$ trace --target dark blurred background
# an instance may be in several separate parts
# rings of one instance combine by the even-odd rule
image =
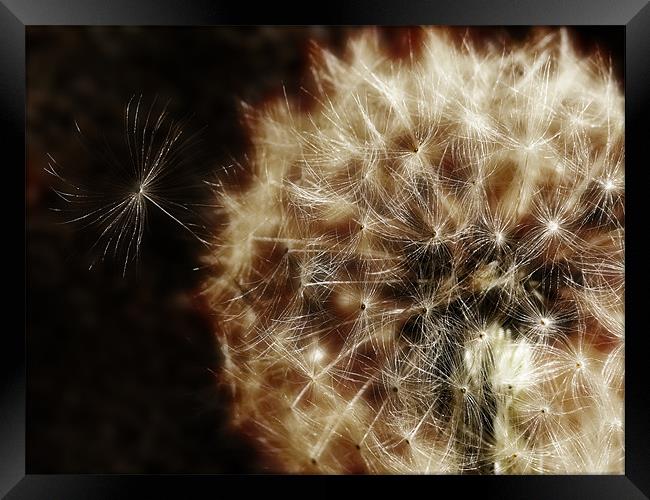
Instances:
[[[220,363],[212,319],[198,294],[204,270],[194,271],[204,250],[196,240],[185,236],[167,217],[153,216],[145,236],[140,261],[122,277],[120,266],[109,263],[90,270],[89,236],[74,225],[62,224],[61,215],[50,208],[61,208],[61,200],[51,191],[52,177],[44,173],[49,152],[61,167],[88,173],[98,166],[79,141],[73,121],[110,144],[123,142],[123,109],[133,94],[170,99],[169,114],[178,119],[191,115],[190,126],[203,130],[195,145],[197,155],[195,175],[197,182],[235,160],[243,160],[249,146],[237,107],[240,99],[257,106],[280,93],[283,83],[289,95],[297,96],[305,80],[310,39],[341,53],[346,38],[357,30],[352,27],[214,27],[192,28],[140,27],[27,27],[27,295],[28,323],[27,472],[32,473],[201,473],[256,472],[265,470],[251,443],[228,428],[229,412],[226,398],[217,390],[216,377]],[[600,46],[605,53],[611,53],[618,75],[622,78],[623,31],[619,28],[574,28],[584,50]],[[399,53],[410,30],[385,28],[380,32]],[[525,36],[529,29],[480,29],[477,36]]]

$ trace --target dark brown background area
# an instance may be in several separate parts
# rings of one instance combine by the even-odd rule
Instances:
[[[204,249],[194,240],[183,236],[166,217],[153,217],[145,237],[140,263],[123,278],[118,267],[104,264],[89,272],[88,236],[73,226],[61,224],[61,218],[49,209],[62,206],[50,188],[52,179],[43,171],[50,153],[63,168],[96,168],[77,139],[73,120],[104,135],[109,144],[122,140],[124,107],[133,94],[171,99],[169,111],[175,119],[192,115],[190,123],[204,130],[195,147],[201,159],[194,174],[198,180],[246,153],[248,146],[237,108],[240,99],[259,106],[285,84],[289,94],[295,94],[304,82],[309,40],[315,40],[340,53],[344,41],[356,28],[216,27],[192,28],[134,27],[31,27],[27,28],[27,315],[28,380],[27,415],[27,473],[197,473],[252,472],[265,470],[250,444],[229,429],[227,401],[216,390],[215,375],[220,363],[211,317],[197,297],[203,271],[193,271]],[[586,51],[598,45],[613,56],[618,75],[622,75],[623,30],[601,27],[574,29]],[[527,27],[504,30],[482,29],[479,36],[504,34],[521,39],[528,31]],[[405,37],[405,29],[383,29],[382,34],[399,49]]]

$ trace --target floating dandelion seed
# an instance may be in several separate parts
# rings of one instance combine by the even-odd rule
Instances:
[[[387,55],[374,31],[351,40],[346,60],[319,49],[314,57],[314,109],[301,114],[286,99],[265,112],[251,113],[253,182],[246,189],[225,189],[218,195],[227,217],[210,260],[215,269],[204,290],[218,316],[217,332],[225,358],[224,379],[231,387],[237,422],[252,434],[281,470],[292,472],[447,473],[623,473],[623,310],[624,282],[623,95],[608,66],[599,58],[578,56],[565,30],[546,31],[505,49],[488,43],[475,47],[468,36],[457,44],[446,30],[425,29],[421,48],[399,61]]]
[[[89,148],[106,170],[106,179],[97,174],[92,180],[81,174],[71,179],[50,154],[46,171],[64,185],[52,189],[67,204],[65,208],[54,210],[73,214],[64,223],[78,224],[83,228],[92,228],[98,233],[91,249],[97,253],[90,267],[110,256],[123,261],[122,272],[126,273],[128,265],[139,258],[144,233],[152,209],[158,210],[180,227],[206,246],[206,240],[199,236],[203,227],[195,222],[197,215],[183,190],[187,188],[180,179],[192,156],[190,151],[197,134],[188,136],[184,130],[185,123],[172,120],[167,112],[169,101],[160,110],[156,111],[157,98],[147,108],[143,103],[143,96],[131,97],[126,107],[124,117],[124,142],[125,154],[119,154],[114,147]],[[85,137],[79,125],[74,122],[79,136],[85,144]]]

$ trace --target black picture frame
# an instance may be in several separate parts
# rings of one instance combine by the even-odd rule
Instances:
[[[273,4],[263,7],[243,2],[168,0],[114,0],[108,3],[97,0],[0,0],[0,93],[6,158],[15,158],[15,172],[21,171],[17,165],[25,160],[25,27],[36,25],[201,25],[250,24],[509,25],[614,25],[625,31],[626,193],[626,254],[628,270],[626,280],[626,367],[625,476],[515,476],[493,477],[444,476],[409,478],[436,482],[435,488],[449,489],[453,484],[461,490],[470,489],[482,495],[495,494],[500,498],[619,498],[650,498],[650,441],[648,409],[650,399],[646,335],[648,330],[641,315],[647,307],[648,266],[644,266],[647,225],[644,188],[648,185],[646,123],[650,115],[650,9],[648,0],[550,0],[542,2],[533,0],[462,0],[391,2],[374,0],[329,2],[302,8],[292,1],[283,7]],[[147,492],[145,497],[172,498],[201,497],[235,487],[239,495],[258,481],[271,484],[289,479],[302,481],[325,480],[348,482],[349,478],[255,476],[255,481],[235,476],[206,476],[26,475],[25,436],[25,397],[27,375],[25,361],[25,329],[14,327],[4,329],[0,350],[7,359],[1,364],[0,421],[0,495],[10,499],[37,498],[126,498],[138,491]],[[404,477],[380,478],[404,489]],[[15,184],[7,185],[7,189],[20,192],[18,176]],[[29,265],[23,254],[11,257]],[[20,307],[6,307],[17,317]],[[19,321],[26,325],[25,310]],[[362,478],[366,485],[373,478]],[[24,213],[12,207],[14,213]]]

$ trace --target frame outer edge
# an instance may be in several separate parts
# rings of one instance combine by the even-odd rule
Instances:
[[[626,197],[626,240],[634,241],[634,245],[626,244],[626,267],[635,271],[626,273],[626,311],[635,311],[635,317],[626,319],[626,325],[632,325],[633,335],[626,335],[625,352],[626,363],[625,388],[626,405],[625,416],[625,440],[626,444],[625,467],[627,477],[647,498],[650,493],[649,457],[650,451],[650,436],[647,430],[650,405],[650,394],[645,383],[647,379],[647,350],[643,349],[642,339],[638,336],[645,336],[645,326],[639,317],[647,307],[648,290],[647,283],[650,278],[647,265],[648,253],[644,243],[648,234],[643,230],[647,227],[647,193],[648,173],[647,134],[650,109],[650,64],[648,57],[650,50],[650,2],[646,4],[626,25],[626,64],[625,68],[626,98],[626,192],[631,195]]]
[[[25,47],[24,24],[43,22],[50,9],[42,8],[43,2],[30,2],[31,6],[21,10],[19,0],[4,0],[0,5],[0,21],[4,29],[0,31],[0,51],[2,55],[0,67],[0,87],[3,101],[2,109],[7,112],[0,115],[0,121],[6,122],[14,130],[24,130],[25,122]],[[13,361],[2,367],[3,377],[0,395],[0,404],[3,410],[0,427],[0,498],[25,475],[24,422],[25,395],[24,344],[19,343],[11,346]],[[650,80],[650,69],[646,61],[650,39],[650,8],[646,0],[642,2],[631,0],[625,3],[621,0],[618,5],[610,4],[609,12],[630,13],[632,6],[644,4],[626,24],[627,46],[626,80],[628,91],[641,99],[632,110],[626,105],[626,112],[638,116],[649,109],[645,83]],[[638,489],[645,492],[650,490],[650,478],[643,467],[648,464],[643,462],[648,449],[648,436],[634,436],[634,440],[639,440],[634,448],[642,455],[633,454],[626,460],[628,480]],[[24,141],[12,135],[7,138],[7,145],[18,149],[24,160]],[[88,9],[80,9],[76,13],[68,11],[63,16],[73,14],[88,22],[97,21],[97,17],[88,15]],[[640,385],[636,390],[628,385],[628,397],[632,395],[647,405],[648,396],[642,393]],[[638,414],[641,424],[638,428],[645,428],[648,414]],[[120,18],[129,10],[121,9],[121,13],[110,16],[110,21]],[[147,8],[138,11],[138,19],[147,14]],[[216,10],[211,12],[203,11],[205,17],[214,17]],[[637,53],[633,55],[629,49],[636,45]],[[187,21],[187,17],[181,16],[176,21]],[[627,418],[638,418],[628,413]],[[485,14],[489,21],[492,16]],[[12,6],[11,11],[5,4]],[[5,409],[14,410],[5,413]]]
[[[4,309],[12,315],[18,316],[18,311],[22,309],[22,317],[10,327],[6,326],[2,332],[2,346],[0,350],[3,360],[0,367],[0,497],[6,494],[25,474],[25,422],[26,412],[25,329],[19,328],[20,323],[26,325],[25,304],[26,296],[6,290],[4,296],[10,300],[4,305]],[[18,185],[19,179],[25,180],[25,27],[18,17],[4,5],[0,4],[0,112],[0,121],[4,132],[2,140],[4,171],[11,174],[11,180],[7,179],[7,192],[18,193],[25,207],[25,191]],[[5,249],[8,255],[5,260],[9,267],[20,262],[26,264],[26,255],[19,244]],[[21,238],[24,245],[26,236],[26,231]],[[25,274],[22,274],[23,286],[25,288]],[[24,218],[21,226],[26,230]]]

